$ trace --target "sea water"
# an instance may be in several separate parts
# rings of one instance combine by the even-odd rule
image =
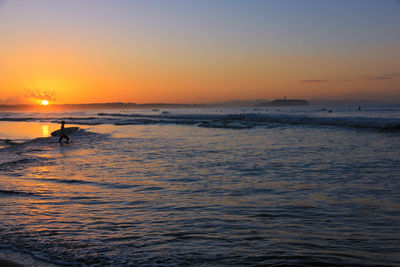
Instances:
[[[219,108],[197,109],[70,111],[62,113],[0,112],[0,248],[29,254],[57,265],[190,266],[318,265],[359,266],[379,265],[400,266],[400,106],[343,107],[310,107],[299,108]],[[67,121],[67,126],[79,126],[82,130],[70,135],[71,143],[59,145],[57,137],[50,137],[50,133],[58,128],[61,120]]]

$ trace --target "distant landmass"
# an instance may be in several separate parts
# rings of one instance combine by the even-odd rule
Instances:
[[[356,100],[339,100],[317,99],[306,100],[298,99],[285,99],[278,99],[270,101],[264,99],[248,100],[233,100],[224,102],[220,102],[196,104],[164,103],[147,103],[143,104],[119,102],[103,103],[70,104],[51,104],[47,106],[22,104],[16,105],[4,104],[0,104],[0,111],[14,111],[33,110],[37,111],[56,110],[74,110],[97,109],[118,109],[122,110],[135,109],[151,109],[184,108],[202,108],[225,107],[263,107],[286,106],[306,106],[311,105],[315,106],[350,105],[358,105],[358,106],[370,104],[392,104],[378,101]]]
[[[220,102],[204,104],[202,104],[208,106],[225,107],[252,107],[257,105],[269,101],[265,99],[257,99],[255,100],[232,100],[224,102]]]
[[[153,109],[162,108],[189,108],[212,107],[250,107],[255,106],[258,104],[266,102],[268,100],[231,100],[233,101],[219,102],[214,103],[192,104],[166,103],[147,103],[143,104],[131,103],[116,102],[108,103],[100,103],[78,104],[52,104],[48,106],[36,105],[29,105],[25,104],[15,105],[0,104],[0,110],[49,110],[47,109],[56,110],[63,110],[67,109],[71,110],[88,109],[130,109],[149,108]]]
[[[280,99],[274,100],[270,102],[266,102],[256,105],[257,107],[274,106],[307,106],[309,105],[308,101],[299,99],[288,99],[284,98],[286,99]]]
[[[56,110],[63,110],[67,109],[71,110],[94,109],[123,109],[146,108],[186,108],[197,107],[200,105],[192,104],[179,104],[157,103],[139,104],[133,103],[129,103],[115,102],[113,103],[100,103],[78,104],[52,104],[48,106],[36,105],[28,105],[24,104],[18,105],[0,105],[0,110],[49,110],[47,109]]]
[[[332,106],[336,105],[340,106],[347,105],[359,105],[357,106],[366,105],[385,105],[400,104],[394,100],[393,102],[389,101],[372,100],[354,99],[309,99],[310,105],[317,106]]]

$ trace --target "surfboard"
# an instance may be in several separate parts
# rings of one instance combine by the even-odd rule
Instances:
[[[72,134],[78,131],[79,129],[79,127],[68,127],[64,128],[64,133],[67,135]],[[51,136],[61,136],[61,129],[54,131],[51,133]]]

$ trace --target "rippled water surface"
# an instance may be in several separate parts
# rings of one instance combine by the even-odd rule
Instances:
[[[331,125],[273,123],[259,127],[244,128],[228,127],[203,127],[170,123],[119,125],[109,124],[81,125],[84,129],[70,136],[73,141],[68,145],[58,145],[56,138],[46,137],[16,142],[3,140],[0,149],[0,246],[26,252],[59,264],[114,265],[256,265],[400,265],[400,231],[400,134],[396,131],[335,127]],[[52,130],[57,126],[49,120],[46,125]]]

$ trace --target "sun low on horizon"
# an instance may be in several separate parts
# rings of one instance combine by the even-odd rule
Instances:
[[[42,95],[32,97],[34,88],[50,88],[52,104],[118,102],[151,103],[157,102],[174,103],[199,103],[257,99],[274,99],[282,97],[312,99],[368,99],[400,102],[400,5],[398,1],[346,0],[324,2],[313,0],[302,2],[293,0],[285,1],[274,0],[270,1],[183,1],[179,0],[150,2],[146,1],[112,1],[98,0],[95,5],[90,0],[74,1],[14,1],[0,1],[0,34],[4,37],[0,45],[0,72],[2,79],[0,83],[0,104],[16,104],[36,102]]]
[[[325,266],[400,266],[400,0],[39,0],[0,0],[0,266]]]

